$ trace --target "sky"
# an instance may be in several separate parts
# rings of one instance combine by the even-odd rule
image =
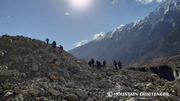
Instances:
[[[118,27],[122,25],[127,24],[140,19],[143,20],[148,14],[156,9],[160,3],[161,3],[165,0],[0,0],[0,36],[6,34],[11,36],[22,35],[26,37],[34,38],[40,40],[45,41],[46,37],[50,39],[50,43],[56,40],[57,46],[62,45],[65,50],[68,51],[74,48],[91,41],[97,38],[106,34],[107,32],[115,30]]]

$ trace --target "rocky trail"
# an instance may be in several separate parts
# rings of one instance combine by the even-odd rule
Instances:
[[[94,67],[90,67],[87,63],[87,61],[76,58],[72,55],[64,51],[60,54],[59,48],[54,48],[42,41],[21,36],[12,36],[4,35],[0,37],[0,101],[180,101],[180,83],[179,76],[180,56],[176,56],[167,58],[163,58],[155,60],[147,61],[136,63],[126,66],[121,70],[114,70],[111,65],[104,69],[98,70]],[[159,95],[152,95],[157,92],[163,94]],[[149,95],[145,92],[150,92]]]

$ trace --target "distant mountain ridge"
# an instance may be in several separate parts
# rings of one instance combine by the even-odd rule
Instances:
[[[168,0],[157,7],[157,9],[149,14],[144,20],[137,20],[129,24],[122,25],[113,31],[108,32],[107,34],[102,37],[92,41],[84,45],[71,50],[69,52],[78,58],[89,60],[89,59],[94,58],[95,60],[99,60],[101,61],[105,60],[109,63],[112,63],[113,60],[121,60],[123,64],[127,64],[133,62],[150,59],[166,56],[170,56],[179,54],[180,50],[178,47],[179,43],[178,39],[179,35],[180,13],[180,0]],[[165,41],[167,40],[172,41],[177,43],[169,43]],[[171,38],[175,38],[175,40],[173,39]],[[172,47],[173,44],[173,49]]]

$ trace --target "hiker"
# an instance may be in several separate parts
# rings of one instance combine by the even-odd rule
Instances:
[[[91,64],[94,68],[94,59],[92,57],[91,62]]]
[[[60,45],[59,49],[60,47],[60,51],[62,54],[63,46]]]
[[[50,40],[49,40],[47,37],[46,42],[48,46]]]
[[[90,59],[88,63],[89,65],[91,68],[91,61]]]
[[[53,48],[56,48],[56,42],[54,40],[52,44]]]
[[[98,61],[96,61],[97,67],[99,70],[100,66],[100,62]]]
[[[117,63],[114,59],[114,63],[116,70],[117,68]]]
[[[118,62],[119,70],[121,69],[121,62],[120,61]]]
[[[103,61],[103,67],[106,68],[106,61]]]

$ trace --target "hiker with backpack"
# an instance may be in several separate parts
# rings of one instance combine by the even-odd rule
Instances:
[[[103,61],[103,67],[106,68],[106,61]]]
[[[56,48],[56,42],[54,40],[52,44],[53,48]]]
[[[60,47],[60,51],[62,54],[63,46],[60,45],[59,49]]]
[[[96,60],[97,68],[100,69],[100,63],[101,62],[97,61]]]
[[[91,61],[90,59],[88,63],[89,65],[91,68]]]
[[[114,65],[117,70],[118,68],[117,67],[117,63],[114,59]]]
[[[118,62],[119,70],[123,67],[120,66],[122,65],[120,61]]]
[[[94,59],[92,57],[91,62],[91,64],[94,68]]]
[[[47,37],[46,42],[48,46],[50,40],[49,40]]]

